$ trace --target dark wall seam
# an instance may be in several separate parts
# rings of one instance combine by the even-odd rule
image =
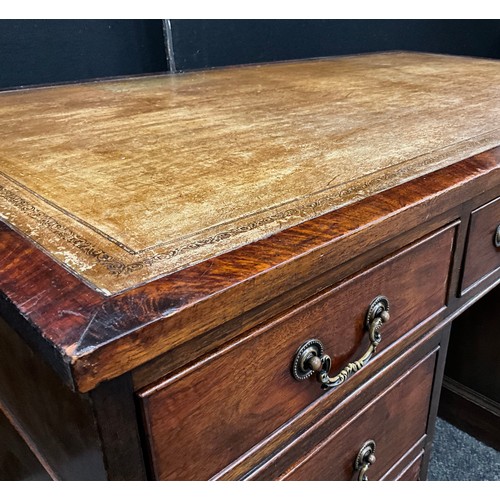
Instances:
[[[170,73],[176,73],[176,68],[174,51],[172,33],[172,29],[170,19],[164,19],[163,22],[163,28],[165,43],[166,52],[168,65]]]

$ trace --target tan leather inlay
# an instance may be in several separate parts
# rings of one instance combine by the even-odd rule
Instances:
[[[420,54],[394,53],[244,67],[0,93],[0,217],[36,242],[51,255],[104,293],[113,293],[249,243],[359,199],[394,186],[500,144],[500,61]]]

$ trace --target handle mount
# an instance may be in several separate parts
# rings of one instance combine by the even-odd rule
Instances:
[[[369,334],[370,345],[367,351],[357,360],[348,364],[340,373],[333,377],[328,376],[331,366],[331,359],[329,355],[324,354],[323,344],[317,339],[311,339],[301,345],[295,355],[292,367],[292,375],[298,380],[304,380],[316,372],[318,381],[322,384],[322,389],[327,389],[338,386],[344,382],[354,373],[363,367],[372,358],[381,339],[380,329],[382,325],[390,319],[389,310],[389,302],[386,296],[378,296],[371,302],[366,315],[365,326]]]
[[[376,445],[374,440],[369,440],[363,444],[355,460],[354,469],[355,471],[359,471],[358,476],[358,481],[368,481],[368,478],[366,474],[370,466],[376,461],[375,452]]]

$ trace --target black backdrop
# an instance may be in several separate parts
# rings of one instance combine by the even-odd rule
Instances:
[[[178,72],[207,67],[347,54],[386,50],[412,50],[500,58],[500,20],[171,20],[171,51],[166,50],[166,38],[162,20],[0,20],[0,89],[23,86],[169,71],[173,66]],[[174,64],[168,60],[167,53],[173,54]]]

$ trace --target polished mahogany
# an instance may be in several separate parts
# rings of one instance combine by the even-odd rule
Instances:
[[[375,439],[377,461],[367,468],[369,480],[426,479],[448,348],[450,353],[442,401],[476,408],[498,388],[488,374],[495,351],[500,265],[493,235],[500,224],[500,145],[494,123],[484,117],[497,116],[496,62],[424,55],[386,55],[335,61],[341,72],[331,71],[328,61],[304,64],[316,79],[301,78],[295,63],[223,71],[236,77],[229,88],[219,73],[72,86],[0,96],[6,110],[0,119],[11,140],[2,136],[0,250],[0,432],[9,449],[0,453],[0,478],[74,480],[219,479],[356,479],[353,463],[364,442]],[[172,250],[178,266],[164,267],[162,248],[152,245],[149,271],[137,251],[123,242],[129,238],[155,239],[154,227],[129,217],[152,209],[141,196],[157,174],[162,182],[152,186],[162,204],[169,171],[187,189],[168,194],[200,214],[204,197],[188,196],[189,186],[223,188],[223,171],[238,179],[233,153],[243,160],[257,150],[279,188],[280,157],[290,178],[300,178],[300,196],[308,203],[285,208],[262,206],[253,219]],[[259,72],[299,99],[302,121],[292,100],[281,107],[274,84],[263,89],[275,115],[262,121],[270,135],[233,124],[252,136],[252,151],[245,151],[235,134],[222,134],[214,117],[200,103],[220,102],[226,114],[235,109],[243,124],[249,117],[240,110],[258,101]],[[293,378],[292,365],[297,348],[311,338],[320,338],[332,360],[331,377],[350,364],[353,375],[336,388],[324,391],[314,377],[302,382]],[[355,365],[370,344],[364,322],[368,306],[378,294],[389,298],[391,319],[381,327],[382,341],[365,367]],[[194,120],[174,133],[177,143],[191,145],[168,159],[180,162],[170,169],[161,151],[172,145],[154,139],[165,132],[161,121],[167,112],[181,123],[192,113],[211,126],[196,128]],[[114,171],[124,189],[105,200],[111,204],[129,192],[128,202],[96,216],[99,204],[85,194],[100,192],[106,184],[88,186],[94,167],[106,182]],[[233,203],[255,203],[271,194],[258,190],[271,180],[246,165],[239,186],[241,201],[227,185]],[[332,95],[330,83],[349,85],[368,69],[376,61],[376,74],[392,82],[387,88],[377,84],[373,95],[354,89],[355,110],[348,92]],[[339,172],[326,179],[323,190],[338,189],[333,197],[307,191],[331,166],[340,144],[352,146],[353,155],[340,155]],[[105,244],[130,260],[121,267],[113,254],[98,250],[94,243],[105,239],[101,224],[124,228],[130,220],[130,232]],[[207,151],[225,153],[213,158],[214,170],[196,186],[192,157]],[[461,67],[452,75],[461,89],[421,76],[447,67]],[[334,138],[320,127],[337,125],[339,116],[357,117],[355,130],[341,127]],[[498,429],[482,413],[469,427],[487,427],[487,439],[498,437]],[[88,218],[57,205],[56,201],[82,202]],[[245,234],[267,221],[276,229],[247,241]],[[132,128],[140,140],[123,161],[122,149]],[[158,84],[185,105],[177,114],[163,93],[155,93]],[[79,191],[75,199],[54,187],[66,179]],[[78,186],[75,158],[85,159],[85,182]],[[85,135],[65,127],[76,119],[85,121]],[[298,137],[292,123],[311,124],[306,135]],[[297,143],[322,131],[317,141],[296,150]],[[456,116],[458,99],[468,99],[467,113]],[[123,175],[136,165],[152,175]],[[175,224],[157,227],[175,240]],[[400,121],[383,120],[386,108],[400,116]],[[169,205],[165,221],[175,221],[175,205]],[[60,169],[61,177],[42,178],[51,168]],[[423,134],[436,142],[416,148]],[[379,90],[392,107],[379,108]],[[322,113],[326,95],[336,103]],[[202,255],[201,243],[216,248]],[[313,168],[319,177],[299,175]],[[211,95],[200,94],[200,87],[213,89]],[[423,112],[424,103],[438,114]],[[374,133],[378,141],[361,140]],[[220,99],[228,91],[235,100]]]

